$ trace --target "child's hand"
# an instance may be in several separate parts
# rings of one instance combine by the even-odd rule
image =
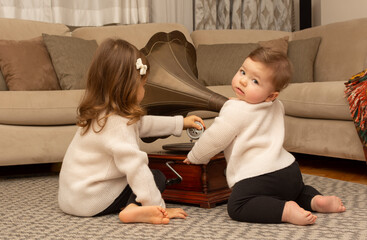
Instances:
[[[201,126],[195,123],[195,121],[199,122],[204,126],[204,130],[206,128],[204,123],[202,119],[200,117],[193,115],[189,116],[188,116],[184,118],[184,124],[183,129],[186,130],[188,128],[195,128],[199,130],[201,130]]]
[[[188,164],[192,164],[191,163],[187,157],[183,162],[184,163],[190,165]]]
[[[166,212],[169,214],[167,216],[169,219],[174,218],[180,218],[185,219],[188,215],[183,209],[179,208],[166,208]]]

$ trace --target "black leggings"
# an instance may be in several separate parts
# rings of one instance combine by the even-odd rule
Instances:
[[[312,211],[311,206],[311,200],[316,195],[321,195],[316,189],[308,185],[304,185],[301,173],[297,162],[293,162],[289,167],[267,174],[239,181],[233,186],[231,195],[230,195],[227,206],[228,213],[231,218],[235,220],[245,222],[268,223],[280,223],[285,203],[288,201],[292,200],[298,203],[300,207],[304,208],[306,210]]]
[[[101,216],[114,213],[117,213],[121,211],[121,209],[132,203],[136,203],[135,204],[140,206],[141,204],[137,202],[136,201],[136,196],[132,191],[129,185],[127,185],[120,195],[119,195],[111,205],[103,211],[96,215],[94,216]],[[158,188],[161,193],[165,190],[166,184],[166,178],[164,174],[159,170],[155,169],[151,169],[152,172],[154,177],[154,180]]]

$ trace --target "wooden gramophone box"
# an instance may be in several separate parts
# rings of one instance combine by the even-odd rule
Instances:
[[[183,163],[188,153],[183,152],[166,152],[162,151],[154,154],[148,154],[149,160],[149,167],[152,169],[158,169],[162,171],[168,180],[178,180],[179,183],[175,183],[171,185],[167,186],[166,190],[162,193],[164,199],[168,202],[176,202],[192,204],[198,204],[200,207],[207,208],[215,207],[216,203],[221,203],[227,201],[231,191],[228,187],[225,175],[226,162],[223,153],[221,153],[212,158],[208,164],[204,165],[187,164]],[[176,171],[182,178],[181,183],[179,180],[174,171]],[[175,169],[172,172],[171,168]]]

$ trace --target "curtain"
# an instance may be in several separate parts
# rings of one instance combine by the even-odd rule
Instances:
[[[12,18],[32,20],[39,21],[48,22],[52,19],[51,0],[29,0],[25,1],[17,0],[0,0],[0,18]]]
[[[195,30],[202,29],[259,29],[270,30],[293,31],[295,30],[294,10],[293,0],[195,0]]]
[[[61,23],[71,26],[99,26],[109,24],[133,24],[150,22],[150,4],[151,0],[23,0],[0,0],[0,17],[33,20],[48,22]]]
[[[191,32],[193,29],[193,0],[152,0],[152,22],[163,23],[179,23],[185,25],[187,29]]]

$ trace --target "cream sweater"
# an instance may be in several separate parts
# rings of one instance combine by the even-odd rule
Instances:
[[[109,117],[104,129],[100,133],[96,133],[90,129],[84,136],[80,134],[82,129],[79,128],[66,152],[61,169],[59,180],[59,188],[58,199],[60,208],[66,213],[79,216],[92,216],[99,213],[104,210],[115,200],[128,184],[136,195],[137,201],[144,205],[159,205],[165,208],[165,204],[157,187],[152,174],[148,166],[148,159],[147,154],[139,149],[139,137],[145,137],[173,135],[180,136],[183,128],[183,116],[170,117],[144,116],[138,123],[127,126],[128,119],[115,115]]]
[[[224,105],[221,110],[219,115],[212,124],[195,144],[193,148],[188,155],[190,162],[197,164],[205,164],[209,162],[211,157],[224,150],[224,154],[227,162],[226,176],[229,187],[232,187],[237,182],[244,179],[275,171],[286,167],[294,162],[294,157],[283,148],[284,136],[284,109],[282,103],[278,100],[256,104],[250,104],[240,100],[229,100]]]

